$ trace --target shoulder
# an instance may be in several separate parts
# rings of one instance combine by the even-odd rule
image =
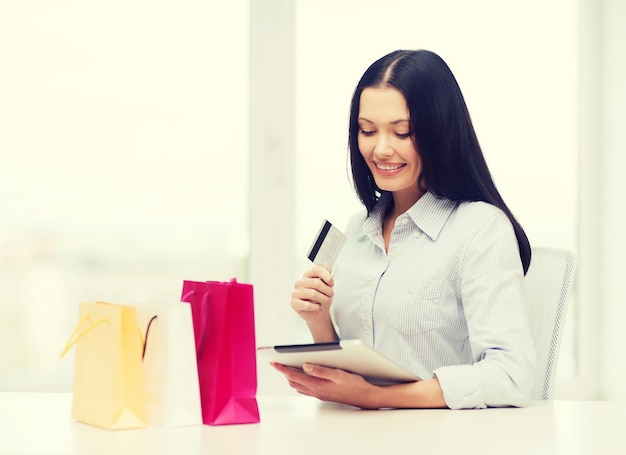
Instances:
[[[470,232],[475,230],[488,228],[489,226],[507,229],[514,229],[507,215],[499,208],[489,203],[481,201],[463,201],[458,204],[454,213],[455,223],[467,227]]]
[[[462,257],[468,254],[483,254],[486,249],[493,249],[498,250],[505,249],[518,252],[518,246],[513,225],[505,212],[490,203],[478,201],[459,201],[450,216],[442,233],[447,241],[457,245]]]
[[[495,206],[489,203],[481,201],[462,201],[458,203],[456,210],[459,216],[470,217],[478,217],[482,219],[489,218],[500,214],[506,216],[502,210]]]
[[[454,223],[461,238],[461,247],[463,262],[472,273],[489,268],[501,270],[512,269],[521,270],[519,248],[513,225],[507,215],[500,208],[485,202],[461,202],[456,210]]]
[[[347,224],[345,228],[345,234],[353,234],[362,231],[363,225],[368,217],[366,209],[362,209],[353,214],[349,219]]]

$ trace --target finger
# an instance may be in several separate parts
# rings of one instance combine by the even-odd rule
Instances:
[[[310,389],[305,385],[299,382],[293,381],[288,379],[287,381],[289,386],[295,390],[298,393],[302,395],[309,396],[313,396],[313,393],[311,389]]]
[[[297,375],[304,375],[304,374],[300,369],[292,367],[286,365],[271,361],[270,365],[280,372],[287,376],[291,376],[295,377]]]
[[[277,363],[271,362],[270,364],[277,370],[285,376],[289,382],[291,386],[295,388],[300,387],[306,387],[307,382],[312,379],[309,375],[303,372],[302,370],[284,365]]]
[[[288,385],[295,390],[297,393],[308,396],[312,396],[310,388],[305,384],[303,383],[302,379],[307,377],[307,375],[296,369],[280,364],[274,362],[270,362],[270,365],[284,375],[287,380]]]
[[[294,285],[294,289],[314,289],[323,294],[330,297],[334,296],[334,291],[332,286],[327,285],[321,278],[310,277],[306,277],[296,281]]]
[[[325,268],[321,266],[317,265],[312,268],[308,270],[303,274],[303,278],[318,278],[320,279],[329,286],[334,286],[334,279],[331,273]]]
[[[332,304],[332,298],[320,292],[315,289],[305,288],[299,288],[292,291],[292,301],[304,301],[318,304],[323,306],[327,308]]]
[[[305,363],[303,366],[303,371],[310,376],[335,382],[339,379],[338,376],[340,376],[343,371],[338,369],[326,367],[317,364]]]
[[[292,299],[291,303],[291,307],[298,313],[303,312],[308,312],[312,313],[318,311],[322,308],[321,304],[299,299]]]

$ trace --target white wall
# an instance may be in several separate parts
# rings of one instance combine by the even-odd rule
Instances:
[[[619,0],[604,0],[601,11],[602,25],[600,31],[602,45],[601,54],[601,116],[602,122],[600,126],[601,147],[597,151],[601,164],[601,179],[596,183],[601,187],[601,227],[598,246],[602,253],[600,285],[603,292],[601,301],[591,300],[586,304],[601,311],[601,323],[598,334],[601,342],[598,348],[602,361],[600,398],[626,399],[626,389],[624,385],[626,378],[626,364],[624,360],[623,348],[626,344],[624,337],[624,321],[626,321],[626,297],[624,293],[623,280],[626,273],[626,205],[624,201],[626,194],[626,180],[623,173],[626,168],[626,138],[624,134],[626,123],[626,2]],[[591,149],[586,153],[595,153]]]

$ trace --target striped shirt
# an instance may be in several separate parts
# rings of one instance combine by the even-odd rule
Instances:
[[[362,211],[351,218],[346,229],[347,242],[333,270],[335,279],[333,316],[342,339],[359,339],[423,379],[437,376],[449,408],[483,408],[489,406],[524,406],[528,403],[534,379],[535,354],[522,303],[523,270],[512,225],[504,213],[493,205],[481,202],[455,202],[426,193],[406,212],[396,219],[386,253],[382,233],[384,213],[392,201],[390,193],[385,193],[369,216]]]

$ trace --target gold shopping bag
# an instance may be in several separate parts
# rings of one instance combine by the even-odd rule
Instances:
[[[82,302],[79,309],[79,323],[70,337],[61,355],[62,357],[72,346],[76,346],[71,417],[78,421],[107,429],[120,429],[141,428],[147,426],[146,409],[146,395],[142,367],[143,336],[137,324],[135,307],[102,302],[90,303]]]

